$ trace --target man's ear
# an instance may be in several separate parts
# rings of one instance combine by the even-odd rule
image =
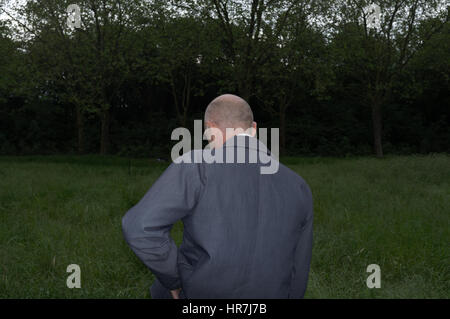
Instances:
[[[204,124],[205,124],[205,128],[204,128],[205,130],[209,128],[218,128],[218,127],[215,122],[211,121],[205,121]]]
[[[206,138],[211,144],[212,142],[219,143],[223,143],[223,135],[221,130],[217,124],[215,122],[211,121],[206,121],[205,124],[204,138]]]
[[[246,129],[244,133],[248,134],[254,137],[256,134],[256,122],[252,122],[252,125]]]
[[[257,132],[257,123],[254,121],[253,121],[250,134],[251,136],[255,137]]]

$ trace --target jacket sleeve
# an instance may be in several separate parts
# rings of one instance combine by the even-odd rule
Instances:
[[[304,190],[306,215],[304,223],[302,225],[300,234],[295,251],[293,272],[292,275],[291,286],[289,294],[289,299],[299,299],[303,298],[306,290],[312,254],[313,238],[313,201],[311,191],[307,184],[305,182]]]
[[[170,236],[170,231],[174,223],[186,216],[192,211],[196,204],[201,190],[201,185],[198,164],[172,163],[137,204],[128,211],[122,219],[122,228],[125,239],[129,246],[138,257],[154,274],[164,287],[171,290],[181,287],[177,266],[178,247]]]

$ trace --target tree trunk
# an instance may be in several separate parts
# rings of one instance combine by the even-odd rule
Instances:
[[[110,112],[109,108],[107,108],[102,111],[101,116],[101,133],[100,154],[104,155],[108,153],[109,152],[110,142],[110,134],[109,130],[110,126]]]
[[[376,156],[380,158],[383,157],[382,140],[382,117],[381,104],[377,99],[372,105],[372,119],[373,131],[374,145],[374,149]]]
[[[85,151],[85,145],[84,124],[84,118],[83,114],[79,105],[77,105],[76,108],[76,118],[77,138],[77,149],[79,154],[83,154]]]

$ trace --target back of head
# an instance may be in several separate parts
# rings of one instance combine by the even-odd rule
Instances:
[[[229,94],[224,94],[214,99],[208,106],[205,112],[205,123],[212,123],[224,131],[227,128],[242,128],[244,131],[253,126],[253,113],[248,103],[243,99],[235,95]]]

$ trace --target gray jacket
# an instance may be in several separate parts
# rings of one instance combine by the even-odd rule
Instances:
[[[191,163],[172,163],[139,202],[126,213],[122,220],[124,237],[131,248],[152,272],[164,287],[170,290],[181,287],[186,298],[303,298],[306,288],[311,258],[313,225],[313,206],[311,190],[304,179],[281,163],[275,174],[262,174],[260,169],[264,164],[258,159],[256,163],[249,163],[249,157],[252,152],[259,154],[267,151],[262,143],[252,137],[237,136],[225,143],[222,149],[224,159],[227,153],[233,152],[235,163],[197,163],[205,150],[192,151],[182,156],[184,160],[191,159]],[[170,236],[171,226],[178,220],[182,220],[184,227],[182,245],[178,248]],[[238,151],[244,151],[246,163],[236,163]],[[256,140],[255,144],[248,143],[252,139]],[[245,139],[243,144],[238,142]]]

